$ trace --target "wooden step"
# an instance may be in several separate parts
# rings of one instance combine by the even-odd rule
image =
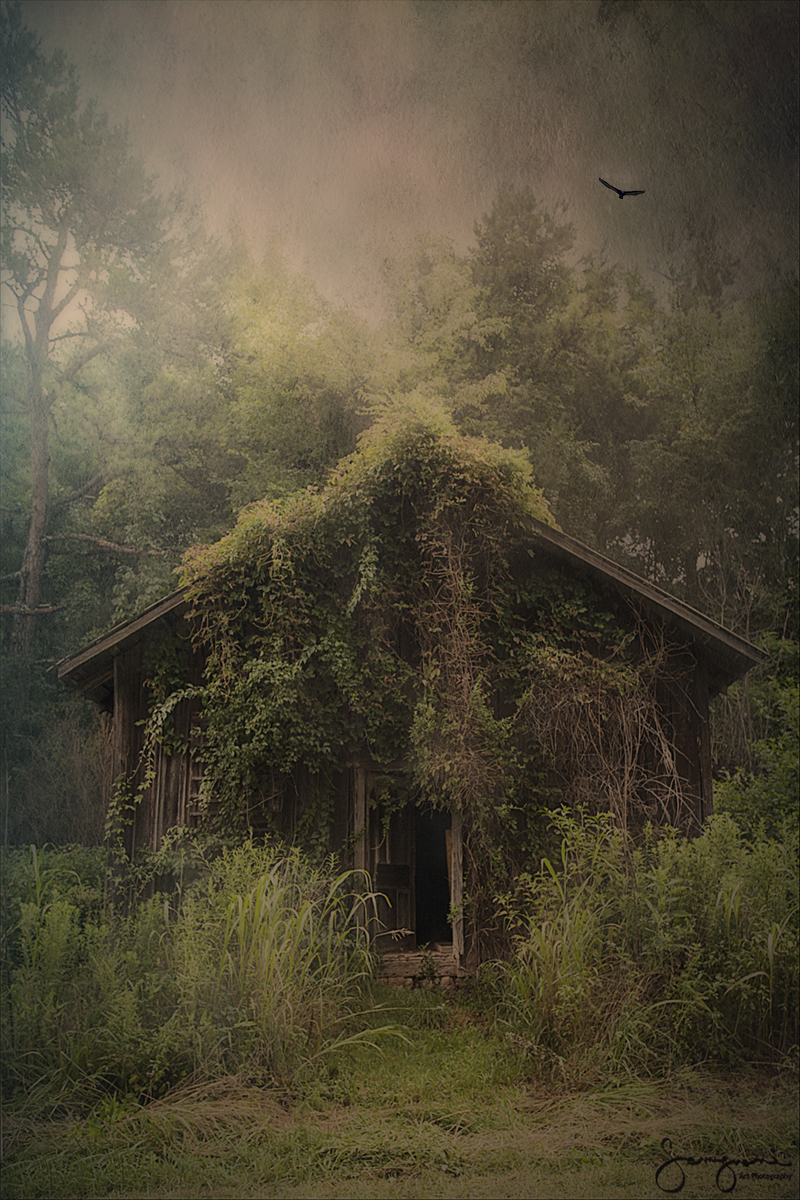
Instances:
[[[444,986],[451,986],[455,980],[467,978],[468,974],[460,965],[453,952],[452,945],[439,943],[427,949],[419,949],[408,952],[388,952],[383,954],[379,962],[377,974],[378,982],[411,987],[429,981],[434,984],[437,980]]]

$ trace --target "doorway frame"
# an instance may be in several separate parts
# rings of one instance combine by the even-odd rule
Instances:
[[[376,810],[370,808],[369,801],[371,777],[389,774],[403,774],[399,768],[396,772],[374,771],[362,765],[356,765],[353,769],[352,793],[353,870],[366,872],[374,883],[377,871],[375,831],[372,821],[379,818]],[[451,838],[449,866],[450,884],[450,904],[453,956],[459,964],[464,954],[463,873],[463,821],[460,813],[453,808],[451,812]],[[410,863],[386,865],[400,865],[409,867],[411,892],[415,899],[414,856],[412,851]],[[413,937],[416,945],[417,929],[416,903],[414,898],[413,909]],[[405,819],[409,821],[413,832],[413,813],[410,805],[406,805]]]

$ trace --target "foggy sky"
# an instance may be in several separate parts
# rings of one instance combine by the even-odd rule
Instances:
[[[745,287],[774,263],[796,269],[798,253],[797,106],[797,7],[794,1],[745,3],[510,2],[339,0],[25,0],[22,15],[49,53],[60,48],[77,67],[86,97],[93,94],[115,122],[127,122],[136,149],[167,184],[185,183],[217,232],[237,219],[257,253],[274,238],[327,294],[370,308],[382,260],[401,254],[415,232],[450,237],[462,251],[472,242],[475,221],[489,210],[499,186],[524,187],[575,225],[578,249],[642,271],[651,286],[675,268],[688,237],[708,230],[738,259]],[[645,188],[646,195],[621,201],[598,183],[599,175],[622,188]]]

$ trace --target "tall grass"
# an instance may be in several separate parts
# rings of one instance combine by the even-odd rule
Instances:
[[[503,897],[502,906],[511,928],[514,951],[509,961],[495,966],[498,1007],[513,1042],[530,1060],[561,1071],[647,1072],[687,1062],[779,1062],[798,1053],[798,861],[796,844],[745,841],[730,816],[713,817],[701,836],[690,842],[674,831],[647,834],[644,844],[632,850],[607,815],[574,817],[564,809],[553,818],[561,840],[561,860],[557,867],[545,859],[538,874],[521,877],[514,895]]]
[[[216,1020],[217,1030],[204,1034],[204,1052],[223,1070],[249,1070],[284,1080],[345,1041],[366,1035],[353,1030],[352,1017],[364,1000],[364,987],[375,972],[366,932],[370,894],[359,894],[355,873],[312,868],[299,852],[273,854],[250,887],[237,885],[237,878],[248,873],[250,847],[229,850],[214,864],[209,880],[184,903],[172,945],[175,978],[180,981],[180,1007],[191,1026],[208,1031],[209,1016]]]
[[[5,853],[2,1009],[3,1088],[6,1096],[22,1091],[91,1100],[102,1090],[155,1098],[186,1077],[216,1078],[229,1073],[286,1087],[322,1056],[352,1039],[377,1040],[385,1030],[371,1026],[360,1033],[352,1020],[367,1001],[365,987],[373,972],[364,912],[371,898],[354,874],[313,867],[298,853],[249,844],[222,852],[197,885],[182,895],[159,896],[139,904],[129,917],[103,909],[101,887],[88,888],[78,872],[64,865],[69,855],[33,849]]]
[[[357,1041],[376,1043],[387,1031],[371,1008],[373,963],[366,935],[372,898],[355,875],[313,866],[298,853],[250,844],[222,852],[189,887],[142,902],[127,917],[107,907],[101,850],[11,850],[3,853],[3,918],[0,1023],[4,1097],[64,1108],[96,1104],[102,1094],[158,1098],[183,1081],[226,1077],[297,1090],[330,1054]],[[606,817],[577,816],[554,813],[561,857],[519,880],[515,892],[500,901],[514,943],[510,960],[495,965],[491,1012],[524,1062],[571,1077],[655,1074],[685,1063],[781,1062],[796,1058],[798,1038],[798,857],[796,844],[744,840],[730,816],[717,816],[693,842],[673,832],[649,833],[636,849]]]

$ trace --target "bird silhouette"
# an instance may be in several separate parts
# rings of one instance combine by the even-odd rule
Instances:
[[[644,194],[644,190],[639,190],[623,191],[606,182],[606,181],[599,177],[599,181],[611,190],[615,191],[621,200],[627,195],[634,196]]]

